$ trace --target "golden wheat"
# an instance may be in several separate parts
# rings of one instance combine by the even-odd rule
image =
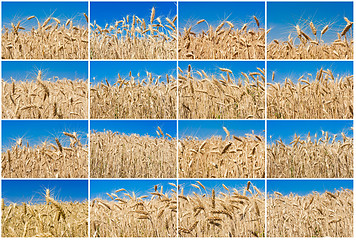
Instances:
[[[211,193],[198,181],[199,186],[195,184],[195,187],[198,188],[200,193],[193,193],[193,195],[185,195],[182,187],[178,197],[178,211],[179,225],[178,232],[180,237],[264,237],[265,233],[265,200],[264,195],[253,185],[253,190],[245,188],[242,193],[235,189],[230,189],[223,185],[226,191],[218,193],[216,189],[212,189]]]
[[[29,16],[26,20],[17,22],[17,24],[11,23],[12,27],[10,28],[5,27],[2,31],[2,58],[5,59],[88,59],[88,26],[74,26],[72,19],[68,19],[65,23],[54,17],[49,17],[41,24],[36,16]],[[28,21],[35,21],[31,19],[36,19],[38,27],[37,28],[33,27],[27,30],[20,25]],[[86,13],[84,16],[87,19]]]
[[[70,138],[70,143],[69,147],[63,147],[58,138],[55,138],[55,145],[47,141],[42,142],[42,144],[35,146],[29,146],[29,144],[23,145],[21,137],[10,149],[3,150],[2,155],[2,176],[6,178],[86,178],[88,175],[88,157],[87,146],[81,143],[78,134],[74,132],[73,134],[74,138]]]
[[[3,207],[2,212],[2,237],[62,237],[60,238],[69,237],[88,237],[88,201],[80,202],[77,201],[73,202],[64,202],[58,201],[46,194],[46,200],[48,200],[49,204],[43,203],[35,203],[35,204],[23,202],[21,207],[15,203],[13,203]]]
[[[168,136],[160,135],[159,137],[143,136],[136,134],[127,135],[122,133],[108,131],[102,132],[97,132],[93,131],[91,134],[91,145],[90,149],[91,153],[90,164],[91,177],[96,178],[176,178],[176,152],[177,140]]]
[[[91,118],[122,119],[175,119],[176,117],[177,88],[176,77],[166,75],[166,81],[160,81],[160,76],[154,78],[152,74],[147,72],[147,77],[135,79],[132,75],[129,80],[126,79],[122,79],[120,75],[115,83],[111,85],[108,83],[99,83],[91,87]]]
[[[269,118],[296,119],[300,118],[303,119],[353,119],[353,75],[343,77],[335,76],[330,69],[325,70],[321,69],[316,73],[314,81],[311,74],[300,76],[296,84],[286,77],[284,84],[278,83],[268,83],[267,94],[267,98],[268,108],[267,113]]]
[[[153,7],[151,14],[151,18],[150,23],[146,23],[144,18],[140,18],[134,15],[125,17],[121,20],[115,22],[115,24],[109,26],[108,24],[103,28],[97,24],[95,20],[91,25],[90,43],[91,53],[91,59],[177,59],[176,53],[177,37],[177,30],[175,24],[177,16],[172,19],[165,17],[161,19],[160,17],[155,17],[155,10]]]
[[[330,29],[328,24],[320,31],[320,35],[318,39],[317,33],[318,31],[312,22],[308,23],[314,36],[309,36],[305,33],[308,29],[303,29],[298,25],[295,26],[297,37],[288,36],[288,40],[284,41],[280,41],[276,39],[270,42],[267,49],[267,58],[270,59],[353,59],[353,35],[351,27],[354,24],[345,17],[346,26],[343,31],[337,34],[337,38],[330,43],[327,43],[322,40],[322,36]],[[267,33],[271,30],[269,29]]]
[[[208,75],[203,71],[198,70],[193,73],[190,64],[186,73],[181,70],[178,76],[179,84],[179,112],[180,118],[187,119],[239,119],[251,118],[260,119],[265,117],[265,70],[257,68],[257,71],[247,74],[242,72],[243,78],[235,79],[231,70],[224,68],[219,68],[222,73],[219,77],[212,75]]]
[[[295,135],[293,141],[289,144],[285,143],[281,140],[278,140],[274,143],[268,145],[267,150],[267,155],[268,163],[267,167],[268,177],[275,178],[353,178],[353,138],[341,133],[343,140],[336,140],[337,134],[329,136],[328,132],[323,131],[322,136],[318,139],[316,135],[313,140],[309,133],[304,139],[301,136]]]
[[[247,134],[244,136],[233,136],[231,139],[229,135],[223,141],[222,137],[215,136],[202,140],[192,137],[188,137],[179,140],[178,148],[179,170],[179,177],[184,178],[263,178],[265,175],[265,142],[264,137],[252,134]]]
[[[272,237],[353,237],[353,191],[348,189],[344,189],[331,193],[327,191],[321,194],[316,191],[305,196],[301,196],[292,193],[288,195],[272,194],[268,195],[267,216],[267,236]]]
[[[177,227],[177,191],[176,186],[169,192],[163,192],[163,186],[159,192],[156,184],[155,191],[150,193],[150,196],[136,196],[133,192],[131,194],[124,189],[117,190],[115,193],[108,194],[112,201],[103,200],[99,198],[92,200],[90,213],[91,221],[90,236],[93,237],[176,237]],[[118,196],[119,192],[125,196]]]
[[[3,119],[84,119],[88,117],[88,80],[76,80],[60,79],[56,77],[47,81],[43,81],[41,75],[41,71],[39,71],[37,79],[30,81],[15,81],[13,78],[11,83],[3,81],[2,110],[2,115]]]
[[[184,28],[182,32],[179,33],[179,40],[178,47],[179,59],[265,59],[265,29],[260,27],[258,19],[254,16],[254,20],[256,21],[257,28],[253,28],[250,24],[244,24],[239,30],[232,22],[224,20],[215,28],[203,19],[199,21],[195,24]],[[191,30],[193,26],[205,24],[208,26],[206,31],[202,30],[198,33]]]

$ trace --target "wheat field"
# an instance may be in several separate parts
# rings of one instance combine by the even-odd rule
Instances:
[[[88,237],[88,201],[82,202],[64,202],[57,200],[50,196],[50,192],[48,188],[45,195],[43,194],[46,201],[45,203],[37,203],[23,202],[21,206],[14,203],[7,205],[4,204],[4,199],[2,199],[1,232],[3,237],[39,237],[43,238],[52,237]]]
[[[90,24],[91,30],[90,38],[91,58],[94,59],[177,59],[177,31],[175,23],[177,19],[177,16],[171,19],[163,16],[156,16],[154,7],[152,7],[149,23],[144,20],[146,19],[133,15],[128,15],[121,20],[116,21],[113,25],[106,24],[104,27],[98,25],[95,20]]]
[[[73,19],[67,19],[66,22],[61,22],[57,17],[48,17],[42,24],[36,16],[30,16],[16,23],[11,23],[11,28],[5,27],[2,30],[2,39],[1,43],[2,47],[2,59],[88,59],[88,26],[73,25]],[[36,20],[37,24],[37,28],[26,29],[24,26],[32,23],[31,22]],[[88,16],[84,13],[83,15],[88,23]]]
[[[178,172],[180,178],[264,178],[265,174],[265,140],[263,136],[253,134],[247,134],[244,136],[231,136],[228,130],[224,128],[228,134],[224,140],[221,136],[213,136],[204,140],[189,136],[179,140],[178,147],[178,153],[179,167]]]
[[[39,71],[36,80],[24,80],[16,81],[11,78],[11,83],[3,81],[2,108],[2,118],[5,119],[83,119],[88,118],[88,81],[79,79],[74,80],[64,79],[60,79],[55,76],[51,79],[43,80],[41,71]]]
[[[267,58],[270,59],[353,59],[353,22],[349,21],[345,16],[344,19],[346,24],[342,31],[336,29],[332,29],[332,26],[326,25],[321,29],[317,29],[313,22],[309,22],[300,26],[295,24],[293,31],[293,35],[296,34],[295,38],[290,34],[287,41],[282,41],[275,39],[268,44],[267,53]],[[324,42],[323,35],[328,31],[337,31],[337,38],[333,39],[330,43]],[[308,36],[307,32],[312,32]],[[267,30],[267,34],[271,30]]]
[[[157,131],[158,137],[146,136],[135,134],[127,135],[123,133],[109,131],[101,132],[92,131],[91,135],[90,175],[93,178],[176,178],[177,161],[176,154],[177,140],[168,134],[164,134],[160,128]]]
[[[114,84],[110,85],[110,83],[106,81],[91,86],[91,118],[96,119],[176,119],[177,112],[176,108],[177,104],[177,84],[176,77],[167,74],[165,77],[165,81],[159,76],[155,77],[152,73],[147,72],[146,77],[137,76],[136,78],[130,74],[129,79],[121,78],[120,74],[118,74],[118,79]]]
[[[221,72],[220,76],[208,75],[202,70],[193,71],[190,65],[185,73],[179,68],[179,73],[178,77],[179,85],[179,116],[183,119],[260,119],[265,117],[265,70],[258,68],[256,72],[246,73],[241,73],[243,77],[236,79],[232,71],[226,68],[219,68]]]
[[[26,145],[21,138],[17,139],[16,143],[7,150],[3,149],[2,156],[2,177],[7,178],[88,178],[88,154],[87,145],[81,142],[80,137],[76,132],[71,133],[63,132],[61,141],[57,138],[51,141],[44,141],[40,144],[35,146],[29,146],[28,141]],[[65,142],[70,142],[69,147],[62,144]]]
[[[353,237],[353,216],[354,212],[353,205],[353,191],[348,189],[343,189],[332,193],[327,191],[323,193],[314,192],[304,196],[300,196],[296,194],[283,195],[277,192],[268,196],[267,207],[267,236],[272,237]]]
[[[185,27],[179,34],[179,38],[178,49],[179,59],[265,59],[265,29],[261,26],[259,21],[256,16],[253,16],[253,22],[243,24],[239,30],[235,22],[235,24],[230,21],[225,20],[220,22],[216,28],[211,25],[204,19],[199,20],[194,24]],[[207,30],[201,30],[198,32],[194,32],[191,28],[198,29],[203,25],[206,25]]]
[[[100,198],[93,199],[91,202],[90,214],[91,218],[90,236],[93,237],[176,237],[177,227],[177,185],[170,183],[173,188],[169,191],[163,191],[163,187],[154,186],[154,191],[148,195],[136,196],[134,192],[130,193],[124,189],[115,190],[115,193],[107,193],[111,201],[104,200]],[[120,194],[124,195],[119,197]]]
[[[196,184],[192,184],[199,192],[191,195],[184,194],[184,190],[182,187],[178,196],[178,211],[179,225],[178,232],[180,237],[265,237],[265,199],[263,193],[249,182],[242,192],[235,189],[229,189],[223,183],[222,186],[225,190],[221,192],[217,189],[207,190],[203,184],[198,181]]]
[[[322,131],[322,136],[318,138],[317,134],[313,137],[310,136],[310,132],[307,137],[302,137],[295,134],[293,141],[289,143],[285,143],[281,140],[278,140],[274,143],[267,145],[267,167],[268,177],[273,178],[353,178],[353,137],[347,137],[344,133],[331,135],[327,132]],[[338,140],[335,138],[340,137],[341,134],[342,139]]]
[[[330,69],[319,69],[315,75],[315,77],[311,74],[300,76],[295,84],[289,77],[285,79],[284,84],[275,82],[267,83],[267,104],[268,102],[267,110],[268,118],[293,119],[353,119],[353,75],[345,76],[334,75]],[[272,81],[274,81],[274,73],[272,73]]]

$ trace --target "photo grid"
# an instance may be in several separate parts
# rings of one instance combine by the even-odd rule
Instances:
[[[306,238],[354,238],[354,160],[353,1],[169,1],[136,0],[116,1],[48,1],[1,1],[1,8],[1,197],[1,237],[112,238],[136,238],[143,237],[166,238]]]

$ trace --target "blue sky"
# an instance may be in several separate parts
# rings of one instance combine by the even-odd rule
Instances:
[[[85,61],[27,61],[2,61],[2,79],[6,81],[11,81],[11,76],[15,81],[26,80],[36,80],[37,75],[40,69],[42,73],[42,79],[46,80],[55,76],[57,76],[61,79],[66,78],[73,80],[77,78],[88,80],[88,63]]]
[[[132,75],[137,79],[137,74],[140,73],[140,81],[147,76],[146,71],[150,72],[155,77],[160,75],[162,76],[160,81],[166,81],[166,74],[174,76],[176,78],[176,61],[92,61],[90,69],[91,73],[91,82],[95,84],[104,81],[106,77],[109,83],[115,83],[118,79],[118,72],[122,78],[126,78],[124,79],[129,80],[129,72],[131,71]]]
[[[274,142],[280,138],[285,142],[289,144],[293,140],[294,134],[301,135],[304,139],[307,135],[309,131],[313,141],[315,133],[317,133],[319,139],[322,135],[321,130],[328,131],[330,137],[333,137],[332,134],[339,134],[343,131],[347,137],[352,137],[353,134],[351,128],[353,125],[352,120],[267,120],[267,132],[268,144],[271,144],[270,136],[272,136],[272,141]]]
[[[88,2],[2,2],[2,23],[7,27],[11,26],[11,22],[17,24],[18,20],[24,22],[20,25],[26,28],[26,30],[30,30],[31,26],[37,28],[37,22],[35,18],[27,21],[27,17],[34,15],[39,19],[40,23],[42,23],[49,17],[55,17],[62,21],[61,24],[65,22],[69,18],[73,20],[74,25],[87,25],[83,12],[84,13],[88,14]]]
[[[99,198],[109,200],[111,200],[106,193],[115,193],[116,190],[123,188],[127,190],[131,196],[133,191],[137,197],[147,195],[152,196],[148,193],[154,192],[154,186],[158,184],[158,191],[160,191],[163,185],[163,193],[170,193],[168,194],[174,193],[170,190],[175,188],[167,183],[177,184],[177,180],[171,179],[173,180],[144,180],[146,179],[138,180],[123,180],[90,180],[90,199]],[[128,198],[127,196],[123,195],[124,191],[116,194],[122,198]]]
[[[348,76],[353,75],[353,62],[351,61],[292,61],[270,61],[267,63],[268,75],[268,82],[272,82],[271,77],[272,79],[272,73],[275,72],[275,77],[274,82],[283,82],[286,77],[291,79],[295,84],[299,78],[304,74],[305,80],[309,73],[313,74],[313,78],[308,77],[312,80],[315,79],[317,71],[322,68],[325,69],[329,69],[333,72],[335,79],[339,73],[340,76]]]
[[[161,128],[164,134],[167,133],[173,137],[177,136],[176,124],[176,120],[91,120],[90,123],[91,130],[94,130],[102,132],[105,130],[110,130],[114,132],[124,133],[129,135],[135,133],[141,135],[149,135],[154,137],[158,137],[156,131],[158,126]]]
[[[209,76],[209,73],[218,76],[222,73],[226,77],[226,73],[219,70],[219,68],[225,68],[229,69],[233,72],[235,79],[237,79],[242,76],[241,72],[247,73],[252,72],[256,72],[258,67],[264,69],[266,64],[262,61],[196,61],[192,62],[188,61],[180,61],[179,66],[183,72],[187,71],[189,64],[193,72],[204,70]],[[198,77],[200,75],[195,75]]]
[[[23,144],[27,144],[27,140],[30,146],[40,144],[44,141],[48,141],[55,144],[55,137],[57,137],[61,142],[65,146],[69,145],[69,137],[63,135],[62,133],[63,131],[71,133],[76,131],[80,138],[82,143],[86,143],[87,141],[88,125],[87,121],[83,120],[2,120],[2,148],[6,149],[15,144],[17,139],[23,138]]]
[[[177,8],[175,2],[95,2],[91,1],[91,23],[93,23],[96,19],[96,23],[102,27],[104,27],[108,23],[109,25],[115,23],[116,20],[120,20],[128,15],[132,17],[132,15],[138,16],[140,19],[144,18],[148,25],[151,14],[152,7],[155,7],[155,18],[160,17],[163,21],[167,16],[172,20],[175,16],[177,12],[176,10]]]
[[[267,7],[267,14],[268,18],[267,22],[268,26],[271,30],[268,35],[268,42],[275,40],[273,39],[287,40],[289,33],[292,33],[292,37],[296,36],[295,26],[299,25],[303,31],[309,35],[310,37],[313,36],[309,26],[311,20],[318,31],[317,35],[319,40],[321,30],[327,25],[329,25],[329,29],[323,36],[324,41],[329,42],[337,38],[337,32],[341,32],[346,25],[344,18],[345,16],[351,21],[353,21],[353,2],[305,2],[268,2]]]
[[[83,201],[88,199],[88,180],[32,180],[28,179],[26,180],[2,180],[2,197],[5,201],[5,204],[12,203],[17,203],[19,204],[23,202],[40,203],[44,203],[45,201],[44,195],[47,188],[51,190],[51,196],[55,198],[55,200],[66,201]]]
[[[265,181],[263,180],[230,180],[220,179],[218,180],[199,180],[199,182],[203,184],[207,190],[208,194],[211,194],[212,189],[214,189],[216,194],[220,193],[218,192],[228,193],[228,191],[223,188],[222,184],[224,184],[232,193],[234,188],[240,192],[241,194],[243,190],[247,185],[247,182],[250,181],[255,186],[262,192],[266,191],[265,190]],[[193,192],[201,194],[205,194],[205,190],[201,188],[201,192],[200,190],[190,185],[194,184],[198,185],[196,181],[197,180],[179,180],[179,185],[184,188],[184,195],[189,195],[193,194]],[[181,192],[180,190],[179,193]]]
[[[353,180],[331,180],[267,180],[267,193],[272,195],[274,191],[281,192],[284,196],[292,192],[301,196],[306,195],[315,191],[322,193],[326,191],[334,192],[336,188],[336,190],[341,190],[341,187],[351,189],[353,189]]]
[[[254,129],[254,133],[260,135],[264,135],[263,129],[264,131],[265,124],[263,120],[179,120],[179,137],[183,138],[186,136],[190,136],[197,137],[200,139],[204,139],[208,138],[212,136],[219,136],[219,135],[223,137],[223,140],[226,136],[226,133],[224,132],[223,127],[226,127],[230,133],[230,135],[243,136],[247,133],[251,133]]]
[[[198,20],[205,19],[208,23],[214,27],[217,27],[223,20],[227,20],[231,22],[239,29],[246,23],[251,23],[252,28],[258,28],[253,18],[254,14],[257,17],[260,23],[260,27],[264,28],[265,23],[265,2],[221,2],[215,1],[217,2],[179,2],[179,30],[181,31],[184,27],[188,28],[193,25],[195,25]],[[192,28],[193,31],[197,31],[208,29],[206,23],[202,23],[197,26]]]

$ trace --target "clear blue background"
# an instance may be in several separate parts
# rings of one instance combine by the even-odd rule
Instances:
[[[175,2],[91,2],[90,13],[91,11],[91,23],[93,23],[96,19],[96,23],[102,27],[105,27],[106,24],[113,24],[117,21],[121,20],[128,15],[130,16],[130,23],[132,19],[132,15],[145,19],[146,24],[148,27],[152,7],[155,7],[155,19],[159,16],[164,23],[166,16],[172,20],[177,15],[177,7]]]
[[[284,40],[288,40],[289,33],[292,33],[292,37],[296,37],[295,25],[299,25],[303,31],[311,37],[313,36],[309,26],[311,20],[318,31],[317,36],[319,40],[321,30],[327,25],[329,25],[329,30],[324,34],[322,38],[326,43],[337,39],[337,32],[341,33],[346,24],[344,17],[346,17],[351,21],[353,21],[353,2],[310,2],[304,1],[302,2],[267,2],[268,29],[271,28],[271,30],[267,36],[268,40],[268,43],[275,39]]]
[[[2,79],[9,82],[11,81],[11,76],[15,81],[32,80],[36,80],[39,69],[42,73],[42,80],[46,80],[55,76],[59,77],[59,79],[66,78],[71,80],[80,79],[88,80],[88,63],[85,61],[21,61],[2,61]]]
[[[302,196],[313,192],[314,191],[321,193],[323,193],[326,191],[334,192],[336,188],[336,190],[341,190],[341,187],[351,189],[353,189],[353,180],[338,180],[335,179],[331,180],[267,180],[267,193],[271,195],[275,191],[282,193],[284,195],[291,193],[291,192]]]
[[[40,203],[45,203],[45,192],[47,188],[51,190],[51,196],[60,201],[83,201],[88,199],[88,180],[33,180],[27,179],[25,180],[2,180],[2,197],[6,204],[13,203],[19,204],[23,202]]]
[[[29,30],[33,27],[37,28],[37,22],[35,18],[28,21],[26,19],[30,16],[35,15],[39,20],[41,24],[49,17],[54,17],[58,18],[61,22],[61,24],[65,24],[66,19],[72,19],[75,26],[76,25],[86,25],[87,23],[83,13],[85,13],[88,15],[88,2],[2,2],[2,24],[7,27],[11,27],[11,21],[15,24],[19,21],[23,21],[22,26]],[[53,21],[55,20],[51,20],[50,23]]]
[[[71,133],[76,131],[83,145],[87,143],[88,126],[88,122],[85,120],[2,120],[2,150],[7,149],[16,143],[16,139],[23,138],[23,145],[25,145],[28,140],[30,146],[41,144],[44,140],[55,144],[55,136],[59,139],[62,145],[67,146],[69,145],[69,137],[63,135],[62,133],[63,131]]]
[[[253,18],[254,14],[260,22],[260,29],[265,27],[264,19],[265,19],[265,2],[217,2],[179,2],[179,29],[181,32],[184,27],[188,28],[195,25],[198,20],[205,19],[209,25],[212,25],[215,29],[222,21],[227,20],[231,22],[239,29],[246,23],[251,23],[251,28],[258,28]],[[194,31],[199,31],[203,29],[206,30],[207,26],[205,22],[191,29]]]
[[[233,73],[233,75],[236,80],[239,78],[245,79],[241,73],[242,72],[247,74],[251,72],[256,72],[258,67],[263,70],[265,67],[264,61],[193,61],[195,62],[187,61],[179,61],[179,66],[185,74],[188,69],[188,65],[191,65],[191,72],[195,73],[202,70],[209,76],[209,74],[214,75],[220,78],[220,74],[223,74],[226,78],[226,72],[222,72],[219,68],[225,68],[230,69]],[[199,78],[200,78],[198,74],[194,75]],[[179,74],[183,74],[180,71]]]
[[[91,120],[90,125],[91,131],[103,132],[105,130],[110,130],[114,132],[124,133],[128,135],[131,134],[148,135],[154,137],[158,137],[156,131],[158,130],[158,126],[161,128],[164,134],[169,133],[174,139],[177,135],[176,122],[175,120]]]
[[[105,77],[111,85],[118,80],[118,72],[122,79],[130,80],[129,74],[130,70],[135,79],[141,80],[147,78],[146,72],[150,72],[155,77],[161,75],[160,81],[166,81],[166,74],[171,75],[176,78],[176,62],[172,61],[110,61],[92,61],[90,66],[91,76],[91,83],[97,84],[96,83],[104,81]],[[137,77],[138,72],[140,74],[140,78]]]
[[[230,136],[234,135],[237,136],[243,136],[246,134],[251,134],[253,129],[256,135],[264,135],[265,124],[264,120],[179,120],[178,124],[179,134],[179,138],[181,139],[188,136],[198,137],[200,139],[205,139],[214,136],[222,136],[224,140],[226,134],[222,127],[226,127],[230,133]]]
[[[353,132],[351,128],[353,124],[352,120],[267,120],[267,136],[269,144],[280,138],[284,141],[282,142],[289,144],[294,138],[294,134],[300,135],[302,139],[305,139],[309,131],[313,141],[315,133],[318,133],[318,138],[322,137],[322,133],[321,130],[326,131],[332,139],[333,135],[331,134],[340,134],[344,132],[346,136],[351,137],[353,136]],[[342,139],[342,135],[339,135],[336,140]],[[272,136],[272,141],[270,137],[270,136]]]
[[[149,199],[151,197],[150,193],[154,191],[154,186],[158,184],[158,191],[160,191],[163,185],[163,193],[169,193],[169,195],[173,193],[170,189],[174,189],[175,188],[167,183],[172,183],[177,185],[177,180],[171,179],[173,180],[150,180],[142,179],[140,180],[90,180],[90,197],[92,201],[95,198],[99,198],[109,200],[111,200],[109,196],[108,197],[106,193],[110,194],[122,188],[126,189],[131,196],[133,191],[137,197],[145,195],[149,195]],[[116,193],[119,197],[126,199],[129,197],[123,195],[124,191]]]
[[[264,193],[265,191],[265,181],[263,180],[233,180],[219,179],[217,180],[198,180],[199,182],[203,184],[206,189],[206,191],[201,187],[200,187],[201,191],[200,190],[190,185],[194,184],[199,186],[199,184],[197,184],[196,180],[179,180],[179,185],[184,188],[184,195],[192,195],[194,191],[196,193],[203,194],[207,192],[210,196],[212,189],[214,189],[216,194],[219,194],[220,192],[227,193],[229,192],[223,188],[222,184],[224,184],[230,191],[232,193],[234,188],[240,192],[241,194],[243,190],[247,185],[247,182],[250,181],[255,186],[262,192]],[[181,190],[178,192],[181,193]],[[252,185],[251,188],[252,190]]]
[[[312,79],[309,75],[310,80],[315,80],[316,75],[318,70],[322,68],[325,70],[330,69],[336,79],[338,74],[341,76],[348,76],[353,75],[353,61],[270,61],[267,63],[268,75],[268,82],[272,82],[271,77],[272,79],[272,73],[275,72],[275,77],[274,82],[284,82],[285,78],[289,78],[295,83],[297,83],[298,78],[304,75],[304,80],[308,75],[308,73],[312,73],[313,77]]]

